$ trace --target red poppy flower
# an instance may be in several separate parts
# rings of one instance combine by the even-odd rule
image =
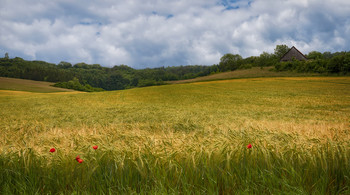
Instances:
[[[79,158],[79,159],[76,160],[80,163],[84,162],[83,161],[83,160]]]
[[[252,146],[253,145],[249,144],[247,146],[248,149],[252,148]]]
[[[56,151],[55,148],[51,148],[49,152],[53,153],[54,152]]]
[[[95,150],[99,147],[96,145],[92,147],[94,148],[92,149],[96,149]]]
[[[75,159],[78,161],[80,158],[79,154]]]

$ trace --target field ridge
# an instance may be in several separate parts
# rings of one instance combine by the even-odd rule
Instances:
[[[286,71],[276,72],[277,71],[272,71],[270,70],[274,67],[262,67],[264,68],[257,67],[253,67],[249,69],[242,69],[233,71],[218,73],[206,76],[183,80],[173,81],[166,81],[166,83],[171,84],[189,83],[196,82],[209,81],[222,80],[231,79],[250,78],[254,78],[275,77],[304,77],[317,76],[321,76],[320,74],[316,73],[298,73]]]
[[[0,77],[0,90],[24,91],[33,92],[45,93],[60,92],[72,92],[75,90],[61,88],[53,87],[52,85],[56,83],[41,81],[37,81],[24,79],[12,78],[4,77]]]

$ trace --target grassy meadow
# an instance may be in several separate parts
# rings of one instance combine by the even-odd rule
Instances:
[[[0,194],[129,194],[137,193],[150,194],[350,194],[350,77],[281,77],[279,78],[259,78],[226,80],[150,87],[108,92],[88,93],[67,92],[63,93],[38,93],[0,90],[0,189]],[[85,161],[78,163],[75,159],[78,154]],[[50,148],[56,148],[54,153],[49,152]],[[98,150],[92,149],[93,145],[98,145]],[[249,143],[253,148],[246,148]]]

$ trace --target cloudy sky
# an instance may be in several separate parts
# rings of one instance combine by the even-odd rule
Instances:
[[[42,60],[58,64],[61,60],[74,64],[80,62],[92,64],[96,63],[105,66],[124,64],[136,68],[201,64],[206,65],[217,64],[225,53],[239,54],[243,57],[259,55],[264,51],[272,53],[277,44],[293,45],[306,54],[311,51],[350,51],[350,0],[344,0],[73,0],[0,0],[0,56],[8,52],[11,58],[17,56],[29,60]]]

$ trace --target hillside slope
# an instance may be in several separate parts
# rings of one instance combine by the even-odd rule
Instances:
[[[278,72],[270,71],[271,67],[265,67],[262,69],[259,67],[254,67],[250,69],[237,70],[228,72],[225,72],[221,73],[190,79],[185,80],[171,81],[170,81],[166,83],[172,84],[187,83],[203,81],[207,81],[220,80],[228,79],[247,78],[268,77],[293,77],[298,76],[296,77],[303,76],[317,76],[321,74],[313,73],[296,73],[284,71],[285,72]]]
[[[0,90],[8,90],[19,91],[38,92],[42,93],[59,92],[70,92],[74,91],[74,90],[59,88],[51,86],[55,83],[49,82],[37,81],[22,79],[0,77]]]
[[[39,93],[19,92],[27,95],[12,95],[0,89],[0,190],[0,194],[139,194],[284,194],[350,194],[350,169],[349,165],[350,147],[350,77],[282,77],[278,78],[254,78],[225,80],[174,85],[168,85],[93,93]],[[50,152],[53,147],[55,152]]]

